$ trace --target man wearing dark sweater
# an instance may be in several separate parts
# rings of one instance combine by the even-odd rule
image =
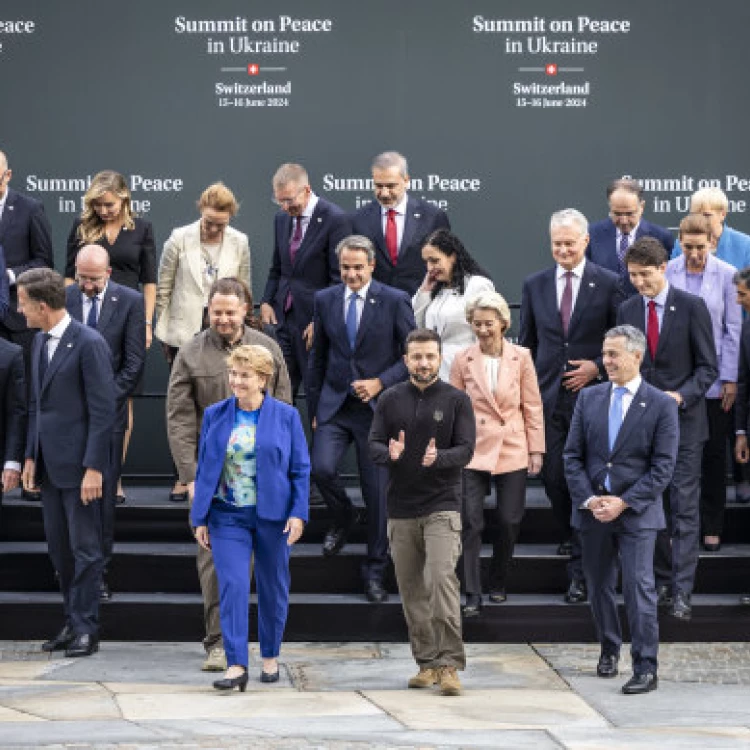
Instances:
[[[438,379],[441,357],[439,336],[431,330],[419,329],[407,336],[405,360],[411,380],[393,386],[379,397],[369,437],[370,450],[374,462],[386,466],[389,474],[387,492],[388,538],[413,653],[420,672],[409,681],[409,687],[422,688],[438,684],[442,695],[459,695],[462,689],[456,670],[465,668],[465,656],[461,632],[460,592],[455,570],[461,551],[461,521],[460,512],[461,470],[471,461],[476,439],[475,419],[468,395]]]

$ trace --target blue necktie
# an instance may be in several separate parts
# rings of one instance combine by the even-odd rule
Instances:
[[[97,329],[97,324],[98,316],[97,314],[98,296],[95,296],[90,299],[91,304],[86,323],[90,327]]]
[[[357,301],[359,297],[358,293],[353,293],[350,297],[346,318],[346,327],[348,338],[352,351],[354,350],[357,336]]]
[[[608,427],[609,451],[612,452],[623,420],[623,396],[629,391],[624,387],[615,387],[613,393],[609,410]],[[608,473],[605,482],[605,486],[609,492],[611,490],[610,481]]]
[[[38,372],[39,387],[41,388],[49,362],[48,343],[52,336],[46,332],[43,336],[43,340],[40,352],[40,358]]]

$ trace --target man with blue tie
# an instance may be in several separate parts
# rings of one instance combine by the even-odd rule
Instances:
[[[340,281],[335,250],[339,242],[352,232],[348,216],[340,207],[316,195],[312,190],[307,172],[301,165],[289,163],[280,166],[272,178],[273,200],[279,208],[274,220],[274,247],[272,263],[260,306],[261,319],[265,325],[277,325],[276,337],[283,352],[295,397],[306,376],[308,354],[312,341],[314,296],[317,291]]]
[[[667,251],[660,241],[651,237],[642,237],[631,246],[625,257],[630,278],[639,294],[623,302],[619,309],[617,322],[634,326],[644,333],[648,344],[641,366],[642,376],[647,382],[665,392],[677,402],[679,417],[679,451],[673,477],[665,497],[667,531],[660,531],[657,541],[655,569],[660,605],[671,606],[671,615],[685,621],[691,618],[691,599],[698,559],[700,530],[700,483],[703,447],[708,437],[708,425],[705,394],[719,375],[711,317],[702,298],[671,286],[666,278]]]
[[[593,618],[601,650],[596,672],[600,678],[616,677],[622,637],[616,598],[618,570],[622,571],[622,588],[632,643],[633,677],[621,688],[624,694],[646,693],[657,688],[658,619],[653,563],[656,534],[665,524],[661,498],[674,470],[678,447],[678,421],[676,400],[645,382],[640,373],[647,340],[642,332],[630,325],[620,325],[606,332],[602,357],[610,382],[580,392],[564,453],[567,482],[573,499],[573,525],[579,530]]]
[[[351,443],[355,443],[363,498],[367,508],[368,526],[367,558],[362,570],[367,598],[373,602],[385,601],[387,594],[383,581],[387,560],[384,472],[375,466],[370,456],[368,438],[378,395],[385,389],[407,378],[407,370],[403,357],[407,334],[416,327],[410,297],[404,292],[379,283],[372,278],[375,265],[375,248],[367,237],[352,235],[341,241],[336,251],[343,283],[316,293],[315,301],[314,336],[310,357],[308,403],[313,420],[314,435],[311,459],[313,476],[333,516],[333,525],[324,539],[323,552],[327,557],[339,553],[357,517],[338,475],[339,464]]]
[[[32,355],[29,419],[22,481],[26,489],[35,489],[40,483],[45,534],[52,563],[58,575],[64,603],[65,623],[60,632],[41,647],[45,651],[64,650],[67,657],[89,656],[99,649],[99,593],[102,565],[102,533],[100,509],[104,478],[108,475],[115,414],[115,395],[110,350],[104,339],[89,327],[71,319],[65,308],[65,290],[63,278],[52,269],[36,268],[22,273],[17,279],[19,308],[30,327],[42,329],[35,339]]]
[[[139,292],[115,283],[110,279],[111,271],[108,252],[100,245],[87,245],[78,252],[75,263],[77,281],[66,288],[66,307],[71,317],[98,331],[110,347],[114,376],[116,403],[115,427],[111,436],[112,448],[111,475],[106,478],[101,506],[104,564],[100,593],[102,601],[108,601],[112,598],[106,575],[111,566],[114,536],[116,489],[122,466],[123,444],[128,421],[127,404],[138,384],[145,360],[145,321],[143,297]]]

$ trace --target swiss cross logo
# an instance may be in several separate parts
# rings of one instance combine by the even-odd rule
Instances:
[[[549,76],[553,76],[557,75],[558,71],[558,67],[557,64],[547,64],[545,68],[545,73]]]
[[[259,74],[260,70],[259,66],[254,63],[250,63],[252,64],[248,64],[247,69],[248,75],[254,76]]]

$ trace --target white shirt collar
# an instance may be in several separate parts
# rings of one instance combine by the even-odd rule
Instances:
[[[639,374],[632,379],[626,383],[624,385],[628,392],[630,396],[634,397],[642,382],[642,376]],[[613,390],[617,387],[613,382]]]
[[[6,187],[6,192],[0,200],[0,216],[3,212],[7,201],[8,195],[8,191]]]
[[[571,271],[577,278],[581,278],[583,274],[586,261],[585,256],[582,261],[575,267]],[[557,269],[556,277],[558,280],[564,276],[567,271],[563,267],[558,264]]]
[[[302,217],[305,219],[310,220],[317,204],[320,198],[313,192],[311,192],[307,205],[302,213]]]
[[[64,317],[52,328],[47,332],[50,337],[58,339],[61,339],[71,321],[71,317],[66,310]]]
[[[402,216],[405,215],[408,201],[408,194],[409,193],[405,192],[403,197],[399,203],[392,207],[397,214]],[[385,207],[381,206],[381,215],[386,215],[390,209]]]
[[[646,305],[653,299],[657,306],[662,307],[666,304],[666,300],[669,290],[669,284],[670,283],[666,282],[664,287],[660,293],[654,298],[650,298],[643,296],[644,301]]]
[[[627,234],[628,238],[634,240],[640,226],[640,220],[633,230]],[[625,234],[616,226],[616,237],[618,244],[621,239]]]
[[[356,292],[360,298],[360,299],[365,300],[367,296],[370,286],[372,282],[370,281]],[[348,286],[346,289],[345,300],[348,302],[354,293]]]

